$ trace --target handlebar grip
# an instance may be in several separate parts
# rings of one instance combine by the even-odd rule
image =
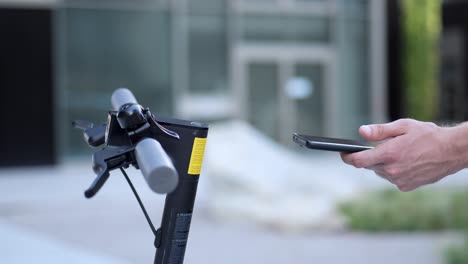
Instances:
[[[178,173],[169,157],[159,142],[152,138],[146,138],[137,143],[135,150],[135,154],[138,165],[147,183],[152,190],[157,193],[163,194],[172,192],[177,186],[179,179]]]
[[[133,94],[129,89],[125,88],[120,88],[116,90],[115,90],[112,95],[111,97],[111,101],[113,109],[116,111],[120,110],[121,107],[126,104],[131,103],[138,104],[137,100]]]

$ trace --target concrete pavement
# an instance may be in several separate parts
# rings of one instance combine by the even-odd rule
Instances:
[[[152,263],[154,255],[153,238],[141,212],[124,179],[118,172],[112,174],[108,183],[94,199],[86,200],[83,196],[83,191],[90,183],[93,177],[88,162],[73,162],[53,168],[10,169],[0,171],[0,263]],[[447,233],[421,234],[366,234],[337,231],[317,231],[299,234],[279,232],[264,226],[256,226],[250,223],[241,223],[217,219],[211,215],[206,205],[207,198],[201,191],[196,204],[185,264],[214,263],[232,264],[237,263],[348,263],[416,263],[435,264],[442,263],[442,252],[447,245],[458,240],[455,235]],[[130,174],[156,225],[159,225],[164,199],[150,191],[138,173],[131,169]]]

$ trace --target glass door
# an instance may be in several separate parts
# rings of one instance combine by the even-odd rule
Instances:
[[[324,112],[325,105],[324,101],[324,66],[319,64],[301,62],[293,65],[293,75],[289,77],[288,81],[285,85],[286,96],[290,98],[290,102],[294,110],[294,117],[295,121],[294,128],[294,132],[322,136],[326,136],[324,132],[325,123]]]
[[[278,99],[279,75],[279,65],[274,62],[252,62],[247,65],[248,79],[248,106],[250,114],[248,116],[248,121],[254,126],[265,134],[275,139],[279,139],[280,122],[279,117],[280,109],[278,109]]]
[[[329,51],[314,52],[313,49],[308,52],[287,47],[281,48],[281,52],[272,47],[268,48],[262,47],[261,50],[247,48],[238,50],[236,54],[232,81],[236,90],[239,104],[240,117],[247,121],[266,135],[278,141],[287,145],[291,144],[292,133],[296,132],[321,136],[329,136],[333,130],[335,121],[335,101],[333,79],[334,74],[333,57],[322,56]],[[315,57],[314,54],[322,54]]]

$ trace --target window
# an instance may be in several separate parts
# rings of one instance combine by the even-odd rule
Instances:
[[[80,137],[76,136],[70,129],[71,120],[78,119],[91,120],[95,122],[102,122],[106,120],[106,111],[111,108],[110,97],[113,90],[120,87],[128,87],[133,91],[141,104],[150,107],[153,112],[166,115],[170,114],[172,110],[169,54],[170,48],[169,21],[168,12],[150,11],[100,10],[72,8],[61,10],[62,31],[59,32],[62,53],[60,82],[61,87],[65,92],[64,98],[65,103],[64,108],[68,113],[64,120],[63,127],[67,135],[73,133],[68,143],[73,151],[85,147]]]

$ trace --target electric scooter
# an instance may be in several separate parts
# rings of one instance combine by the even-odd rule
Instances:
[[[133,94],[127,88],[118,88],[112,95],[111,99],[113,110],[109,110],[107,122],[101,125],[94,126],[91,122],[78,120],[73,122],[74,127],[82,130],[86,143],[91,147],[102,147],[93,156],[92,168],[96,175],[96,179],[85,192],[85,198],[91,198],[98,192],[108,179],[112,170],[118,169],[122,172],[131,188],[146,218],[155,237],[154,244],[156,248],[154,264],[183,264],[189,233],[199,178],[204,154],[208,131],[208,125],[196,122],[166,118],[153,115],[150,110],[139,105]],[[140,170],[151,190],[160,194],[167,194],[160,228],[156,229],[153,224],[130,179],[124,169],[133,166]]]

